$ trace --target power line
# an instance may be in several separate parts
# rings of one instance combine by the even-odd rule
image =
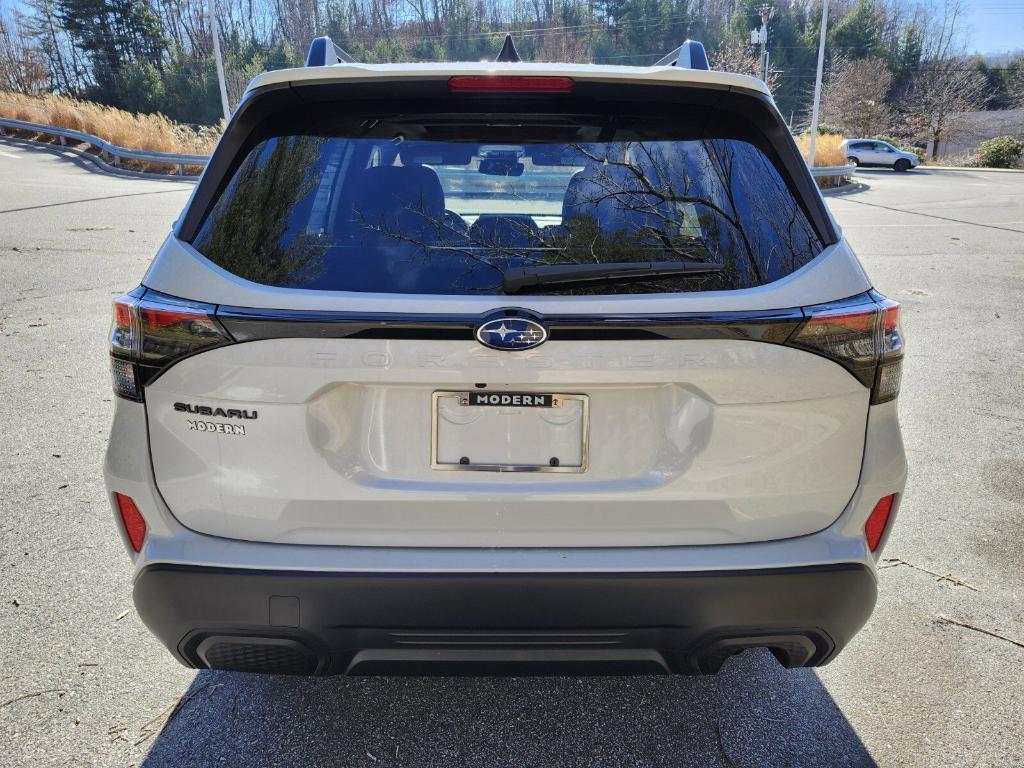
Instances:
[[[427,34],[415,34],[416,40],[466,40],[490,38],[508,33],[517,38],[525,37],[542,36],[552,32],[580,30],[612,31],[630,29],[636,27],[661,26],[668,22],[681,20],[696,21],[700,18],[692,14],[678,14],[658,18],[630,20],[615,23],[603,22],[595,22],[586,24],[533,28],[516,29],[508,25],[506,29],[464,34],[453,33]],[[428,23],[421,20],[414,19],[407,23],[414,25]]]

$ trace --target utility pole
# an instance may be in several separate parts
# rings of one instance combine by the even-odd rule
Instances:
[[[829,0],[823,0],[823,7],[820,34],[816,76],[811,121],[808,160],[808,165],[813,168],[815,164],[816,139],[817,141],[820,102],[822,86],[824,54],[827,26]]]
[[[762,79],[766,83],[769,63],[769,54],[767,45],[768,41],[768,24],[773,16],[775,8],[770,5],[766,4],[759,7],[758,11],[762,24],[760,37],[760,41],[762,45]]]
[[[228,121],[230,117],[230,110],[225,80],[223,61],[220,47],[219,36],[219,31],[216,14],[215,4],[215,0],[208,0],[208,8],[215,61],[216,66],[224,120]]]
[[[766,79],[766,70],[765,61],[767,38],[767,28],[764,25],[751,31],[751,36],[750,41],[752,45],[760,46],[759,59],[761,63],[762,73],[762,80]]]

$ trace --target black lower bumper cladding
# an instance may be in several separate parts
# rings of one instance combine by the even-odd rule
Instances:
[[[289,674],[624,674],[715,673],[727,657],[748,648],[767,647],[787,668],[827,664],[866,622],[876,601],[876,576],[861,563],[784,569],[671,573],[331,573],[230,569],[164,564],[147,565],[137,577],[133,596],[141,619],[182,662],[192,667]]]

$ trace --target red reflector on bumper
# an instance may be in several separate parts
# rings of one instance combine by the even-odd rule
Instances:
[[[875,552],[878,548],[889,522],[893,505],[896,495],[892,494],[879,500],[865,524],[865,535],[870,551]]]
[[[570,77],[552,76],[492,75],[494,76],[453,76],[448,81],[450,90],[456,92],[496,93],[509,92],[556,93],[572,91],[574,82]]]
[[[146,533],[146,524],[134,501],[129,497],[119,493],[114,493],[123,526],[132,548],[136,553],[140,552]]]

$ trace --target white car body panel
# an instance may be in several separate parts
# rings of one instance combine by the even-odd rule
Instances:
[[[220,536],[282,543],[395,546],[643,546],[745,542],[803,535],[828,526],[842,511],[856,489],[869,392],[842,367],[815,354],[763,342],[716,340],[550,342],[535,350],[511,353],[487,350],[475,342],[349,339],[274,339],[227,346],[182,360],[147,387],[150,440],[158,488],[175,516],[193,530]],[[431,395],[436,390],[472,390],[477,382],[499,383],[486,391],[582,393],[590,397],[590,465],[584,474],[438,472],[430,467]],[[259,411],[257,419],[238,422],[175,411],[174,402]],[[196,422],[244,425],[245,435],[197,431]],[[518,444],[512,432],[490,436],[497,446]]]
[[[844,238],[804,266],[778,281],[748,289],[683,293],[629,294],[610,296],[548,296],[375,294],[355,292],[291,289],[263,285],[240,278],[212,263],[190,245],[169,234],[142,281],[145,286],[164,293],[213,304],[252,308],[383,313],[399,310],[412,314],[483,313],[511,305],[542,314],[643,314],[746,311],[791,308],[838,300],[870,290],[870,281]]]
[[[199,533],[184,526],[170,511],[156,486],[149,452],[137,450],[137,437],[147,431],[146,405],[117,399],[104,470],[107,488],[132,496],[145,517],[148,530],[143,548],[137,555],[124,541],[137,573],[154,564],[165,564],[277,571],[406,573],[627,572],[693,572],[773,569],[859,561],[873,569],[882,547],[874,555],[868,550],[863,531],[866,520],[879,497],[903,491],[907,469],[895,402],[872,406],[869,411],[858,488],[838,519],[824,529],[806,536],[749,544],[728,544],[704,546],[488,548],[315,546],[244,541]],[[113,515],[118,516],[111,497]]]

